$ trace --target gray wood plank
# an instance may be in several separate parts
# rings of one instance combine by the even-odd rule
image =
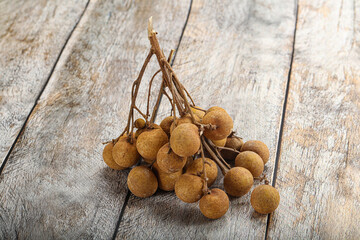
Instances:
[[[35,103],[37,98],[48,79],[62,49],[84,10],[88,0],[54,1],[44,1],[36,0],[30,1],[10,0],[0,1],[0,116],[1,120],[0,129],[0,167],[18,135],[24,123]]]
[[[103,141],[116,137],[125,125],[130,100],[131,82],[135,80],[149,48],[146,29],[148,16],[154,16],[155,28],[162,32],[161,39],[165,53],[177,45],[185,22],[189,6],[189,1],[173,1],[156,0],[152,1],[91,1],[88,8],[65,49],[61,58],[40,100],[30,117],[25,130],[13,151],[0,178],[0,239],[9,238],[50,239],[54,238],[69,239],[108,239],[112,237],[127,192],[126,181],[127,171],[120,172],[109,169],[102,159]],[[145,73],[145,79],[150,80],[151,74],[159,67],[155,64]],[[141,95],[145,95],[145,88],[141,88]],[[145,99],[139,105],[144,106]]]
[[[360,239],[360,231],[359,227],[360,217],[360,99],[360,50],[359,46],[360,36],[360,4],[356,1],[343,1],[329,0],[306,1],[300,0],[294,55],[282,145],[276,184],[281,196],[280,206],[272,217],[269,230],[269,239]]]
[[[236,131],[247,140],[254,139],[262,140],[269,146],[271,155],[270,159],[266,166],[266,174],[271,178],[273,171],[279,130],[292,50],[293,36],[295,25],[295,5],[293,1],[208,1],[194,0],[188,23],[174,65],[178,76],[193,96],[197,105],[206,108],[214,105],[223,106],[233,118]],[[241,198],[232,198],[229,211],[225,216],[218,220],[212,221],[203,217],[198,208],[198,204],[186,204],[177,199],[174,193],[159,192],[154,196],[144,200],[131,196],[124,213],[123,219],[120,224],[117,239],[254,239],[263,239],[265,235],[267,216],[255,214],[250,205],[249,194]],[[159,114],[159,121],[170,113],[166,107]],[[216,185],[222,188],[222,177],[220,173]],[[159,30],[159,36],[165,33]]]

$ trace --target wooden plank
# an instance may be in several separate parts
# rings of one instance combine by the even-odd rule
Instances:
[[[116,137],[125,125],[130,99],[131,84],[137,75],[149,49],[146,26],[148,17],[153,15],[156,29],[164,33],[160,36],[165,52],[169,52],[171,47],[177,46],[185,22],[189,6],[189,1],[175,1],[156,0],[152,1],[91,1],[88,8],[68,44],[38,104],[30,117],[25,130],[10,157],[0,178],[0,239],[28,238],[33,239],[52,239],[56,238],[69,239],[110,239],[114,233],[127,191],[126,182],[127,171],[120,172],[109,169],[102,160],[103,141]],[[145,74],[145,80],[150,80],[151,73],[156,71],[158,67],[155,63]],[[141,94],[145,96],[145,88],[141,88]]]
[[[299,5],[299,12],[296,36],[294,61],[292,67],[289,95],[284,126],[284,132],[276,184],[281,196],[280,206],[273,216],[269,231],[269,238],[274,239],[360,239],[359,223],[360,219],[360,112],[360,61],[359,54],[360,4],[355,1],[342,1],[330,0],[306,1],[300,0]]]
[[[1,120],[0,131],[0,166],[1,166],[35,103],[37,98],[47,81],[58,58],[61,53],[62,49],[83,12],[88,0],[54,1],[44,1],[36,0],[32,1],[6,0],[0,2],[0,105],[0,116]]]
[[[294,1],[288,1],[207,1],[193,0],[192,9],[175,62],[175,69],[180,79],[191,93],[198,105],[207,108],[214,105],[223,106],[233,118],[235,127],[239,134],[248,140],[257,139],[264,141],[270,148],[271,156],[266,168],[266,173],[271,179],[274,163],[279,129],[292,50],[293,35],[295,24]],[[198,208],[198,204],[186,204],[177,199],[174,193],[158,192],[156,195],[144,200],[131,196],[118,231],[117,239],[166,239],[170,238],[181,239],[263,239],[265,235],[267,216],[261,216],[253,212],[249,202],[249,194],[241,198],[232,198],[229,211],[224,217],[216,221],[211,221],[202,216]],[[159,121],[170,113],[166,107],[159,114]],[[222,175],[216,185],[222,188]],[[159,36],[165,33],[159,30]]]

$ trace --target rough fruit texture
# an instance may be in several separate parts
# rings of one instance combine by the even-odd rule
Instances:
[[[246,169],[241,167],[234,167],[229,170],[226,174],[224,178],[224,188],[227,193],[235,197],[240,197],[244,195],[249,192],[253,184],[253,177],[249,170]]]
[[[165,120],[164,118],[160,124],[160,126],[163,130],[165,133],[169,135],[170,133],[170,129],[171,125],[173,122],[174,117],[173,116],[169,116],[165,118]]]
[[[228,138],[223,138],[225,139],[217,140],[212,140],[212,141],[216,146],[220,147],[224,147],[226,143],[227,139]]]
[[[196,202],[201,198],[203,193],[202,190],[204,181],[199,177],[197,176],[191,175],[186,173],[186,174],[181,175],[175,184],[175,193],[179,199],[187,203],[192,203]]]
[[[269,185],[260,185],[253,190],[250,201],[252,206],[256,212],[263,214],[268,214],[273,212],[278,207],[280,200],[280,196],[278,191],[273,187]]]
[[[218,173],[218,169],[216,163],[212,160],[208,158],[205,158],[205,168],[206,173],[208,180],[208,186],[210,187],[215,181],[217,177]],[[203,162],[202,158],[196,158],[187,168],[186,173],[197,175],[202,172],[203,168]],[[203,176],[205,175],[201,174],[201,178],[205,177]]]
[[[206,112],[206,114],[212,111],[225,111],[226,113],[226,110],[222,108],[217,106],[212,106],[214,107],[210,107]]]
[[[245,151],[240,153],[239,153],[235,160],[235,166],[238,167],[242,167],[248,169],[254,177],[259,177],[263,171],[264,169],[264,164],[262,159],[257,153],[250,151]]]
[[[185,166],[187,159],[186,157],[181,157],[174,153],[174,151],[170,150],[170,146],[169,143],[167,143],[159,149],[156,160],[158,165],[162,171],[168,173],[172,173],[180,171]]]
[[[178,125],[173,131],[170,138],[170,145],[173,151],[178,155],[182,157],[188,157],[195,154],[198,151],[200,147],[200,138],[197,126],[193,124],[189,123],[183,123],[185,124]]]
[[[136,142],[135,138],[133,143],[128,142],[127,138],[125,137],[121,137],[115,145],[112,152],[112,156],[116,164],[123,168],[128,168],[134,165],[139,161],[140,157],[140,156],[137,150]]]
[[[144,119],[140,118],[139,118],[135,120],[134,124],[136,128],[141,129],[145,127],[145,123],[146,124]]]
[[[161,170],[158,165],[156,161],[153,165],[153,170],[158,180],[158,185],[161,190],[168,191],[173,191],[175,187],[175,184],[178,179],[182,174],[182,171],[180,171],[172,173],[166,173]]]
[[[155,193],[158,187],[158,182],[156,177],[154,173],[148,168],[144,166],[137,166],[131,170],[128,176],[127,181],[128,187],[129,189],[135,196],[143,198],[149,197]]]
[[[199,204],[200,210],[205,217],[212,219],[217,219],[225,215],[229,207],[229,199],[226,193],[220,189],[216,188],[211,190],[210,194],[207,194],[203,196],[200,200]]]
[[[141,156],[145,159],[152,161],[156,160],[156,156],[158,151],[162,146],[168,142],[168,137],[166,133],[160,128],[155,128],[157,129],[153,129],[146,131],[142,132],[137,139],[137,149]]]
[[[189,115],[190,114],[186,115],[182,117],[177,119],[171,124],[170,129],[170,135],[175,128],[175,125],[178,126],[185,123],[193,123],[192,120],[191,116]],[[195,115],[194,114],[194,119],[199,122],[200,122],[200,118]]]
[[[240,151],[241,147],[242,147],[243,143],[242,139],[241,139],[237,137],[228,137],[226,141],[225,147],[237,150],[238,151]],[[232,151],[226,150],[222,149],[224,150],[221,150],[221,155],[222,155],[224,159],[229,160],[235,160],[236,157],[238,153]]]
[[[204,124],[210,124],[217,127],[215,128],[217,129],[210,129],[206,128],[204,131],[204,135],[211,140],[220,140],[225,138],[231,133],[233,126],[233,122],[232,118],[228,115],[226,111],[215,110],[209,112],[204,115],[202,122]]]
[[[103,154],[103,158],[105,163],[111,168],[115,170],[121,170],[125,169],[125,168],[118,165],[114,160],[112,156],[112,151],[114,146],[115,145],[111,142],[104,147]]]
[[[241,151],[252,151],[258,154],[262,159],[265,165],[267,161],[268,161],[270,153],[268,147],[263,142],[255,140],[252,140],[245,142],[241,148]]]
[[[196,108],[191,107],[191,110],[195,116],[196,115],[198,117],[200,118],[198,119],[202,119],[205,114],[205,111],[197,110],[200,109],[204,110],[204,109],[198,106],[195,106]],[[199,109],[196,109],[197,108]]]

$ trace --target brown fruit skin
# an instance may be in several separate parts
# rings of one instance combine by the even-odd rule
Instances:
[[[136,128],[140,129],[144,128],[146,124],[144,119],[140,118],[139,118],[135,120],[134,124]]]
[[[123,169],[128,168],[134,165],[140,160],[140,156],[137,150],[136,142],[135,138],[133,144],[129,143],[127,138],[125,137],[121,137],[115,145],[112,152],[112,156],[116,164],[120,165],[119,166],[125,168]]]
[[[227,193],[232,196],[236,197],[240,197],[244,195],[249,192],[253,184],[253,177],[250,171],[244,168],[240,167],[234,167],[229,170],[226,174],[224,178],[224,188]]]
[[[217,219],[225,215],[229,207],[229,199],[226,193],[220,189],[216,188],[210,190],[210,194],[207,194],[203,196],[200,200],[199,205],[200,210],[204,216],[210,219]]]
[[[195,106],[196,108],[191,107],[191,110],[195,116],[196,115],[201,120],[205,114],[205,111],[198,110],[198,109],[203,109],[204,110],[204,109],[198,106]],[[197,110],[196,108],[198,108]]]
[[[158,181],[158,185],[161,190],[168,191],[173,191],[175,187],[175,184],[178,179],[182,174],[182,170],[172,173],[166,173],[161,170],[158,165],[156,161],[153,165],[153,171],[154,171],[156,176],[157,176]]]
[[[235,137],[230,137],[228,138],[227,138],[225,146],[226,147],[234,149],[240,151],[241,148],[244,142],[243,143],[242,139]],[[232,151],[226,150],[222,149],[224,150],[221,150],[221,155],[222,155],[224,159],[229,160],[235,160],[235,159],[238,154],[238,153]]]
[[[262,173],[264,169],[264,164],[262,159],[257,153],[250,151],[246,151],[239,153],[235,160],[235,167],[242,167],[248,169],[254,177],[259,177]]]
[[[168,137],[166,133],[160,128],[155,128],[157,129],[152,129],[142,132],[137,139],[137,149],[139,153],[143,158],[148,160],[151,161],[155,161],[158,150],[165,144],[168,142]]]
[[[202,196],[203,192],[202,190],[204,182],[200,177],[192,175],[186,173],[182,175],[181,175],[175,184],[175,193],[178,198],[183,201],[187,203],[193,203],[199,201]]]
[[[177,125],[178,126],[185,123],[192,123],[192,119],[190,115],[188,115],[190,114],[186,115],[182,117],[177,119],[171,124],[170,129],[170,134],[171,134],[175,127],[175,122]],[[194,119],[199,122],[200,122],[200,119],[195,115],[194,114]]]
[[[165,133],[169,135],[170,133],[170,128],[172,123],[173,123],[174,118],[173,116],[169,116],[167,117],[161,121],[160,126],[163,130]]]
[[[212,160],[208,158],[205,158],[205,161],[209,163],[210,163],[210,165],[206,163],[205,164],[205,170],[208,180],[208,187],[210,187],[215,181],[217,177],[218,173],[218,169],[216,163]],[[196,158],[187,168],[186,173],[196,175],[201,172],[202,172],[203,168],[203,165],[202,158]],[[201,174],[201,178],[203,178],[203,174]]]
[[[207,110],[205,114],[206,114],[212,111],[225,111],[226,113],[226,110],[222,108],[217,106],[212,106],[214,107],[211,107]]]
[[[163,172],[168,173],[172,173],[180,171],[185,165],[187,160],[187,158],[178,156],[171,150],[169,154],[170,147],[169,143],[167,143],[161,147],[158,152],[156,160],[158,165]]]
[[[189,123],[183,123],[185,124],[178,125],[173,131],[170,138],[170,145],[173,151],[178,155],[182,157],[188,157],[195,154],[198,151],[200,147],[200,138],[197,126],[193,124]]]
[[[216,146],[220,147],[224,147],[226,143],[227,139],[228,138],[223,138],[225,139],[217,140],[212,140],[212,141]]]
[[[251,140],[246,142],[245,142],[241,148],[241,152],[246,151],[252,151],[258,154],[262,159],[265,165],[267,161],[268,161],[270,153],[268,147],[263,142],[255,140]]]
[[[269,185],[260,185],[255,188],[252,193],[250,201],[252,206],[256,212],[263,214],[267,214],[271,213],[276,210],[279,204],[280,200],[280,196],[278,190],[273,187]]]
[[[112,156],[112,151],[114,146],[115,145],[111,142],[104,147],[103,154],[103,159],[106,164],[111,168],[115,170],[121,170],[125,169],[125,168],[118,165],[114,160]]]
[[[136,196],[142,198],[150,197],[151,196],[155,193],[158,187],[158,182],[156,177],[154,173],[148,168],[144,166],[138,166],[134,168],[130,171],[130,172],[127,179],[127,184],[130,191]]]
[[[202,122],[204,124],[208,124],[215,125],[217,128],[213,130],[206,128],[204,131],[204,136],[210,139],[211,140],[220,140],[225,138],[231,133],[233,126],[233,122],[232,118],[228,115],[226,111],[215,110],[209,112],[204,115]]]

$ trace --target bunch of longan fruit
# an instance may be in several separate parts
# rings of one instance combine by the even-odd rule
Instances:
[[[206,110],[196,105],[190,95],[179,81],[169,63],[172,57],[173,50],[166,61],[160,47],[150,19],[148,28],[151,47],[139,76],[133,83],[131,104],[127,126],[118,138],[106,143],[103,153],[103,159],[110,168],[117,170],[127,169],[133,167],[128,174],[127,183],[129,190],[137,197],[144,198],[152,196],[158,188],[164,191],[175,191],[176,196],[184,202],[189,203],[199,202],[199,208],[203,215],[211,219],[217,219],[225,215],[229,207],[229,195],[233,197],[241,197],[248,193],[254,184],[254,179],[262,181],[266,177],[262,175],[265,165],[269,158],[269,149],[262,141],[249,141],[245,142],[233,132],[233,120],[223,108],[215,106]],[[163,119],[159,125],[153,121],[158,105],[155,105],[151,119],[149,121],[149,99],[146,114],[136,107],[135,102],[138,90],[145,69],[153,54],[157,57],[160,68],[158,72],[162,72],[162,83],[159,96],[164,93],[168,98],[172,107],[171,115]],[[255,211],[262,214],[267,214],[272,212],[279,206],[280,196],[277,190],[268,184],[266,179],[265,184],[255,187],[251,194],[251,204]],[[218,177],[218,166],[224,176],[223,181],[224,190],[211,187]],[[135,120],[134,114],[136,110],[142,117]],[[151,86],[154,76],[150,82],[148,100],[151,93]]]

